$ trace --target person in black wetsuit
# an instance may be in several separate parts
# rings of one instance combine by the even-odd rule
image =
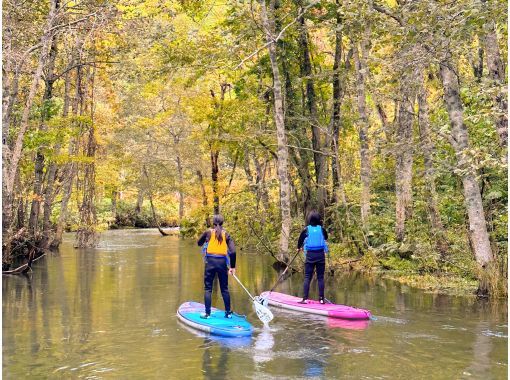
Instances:
[[[228,286],[228,274],[235,274],[236,258],[236,254],[234,242],[230,236],[222,227],[224,220],[221,215],[214,215],[213,220],[213,229],[208,230],[203,233],[197,242],[198,246],[204,246],[205,254],[204,286],[205,292],[204,298],[205,302],[205,313],[200,317],[206,319],[210,317],[213,282],[216,275],[218,276],[221,292],[225,307],[225,317],[230,319],[232,314]],[[230,269],[227,267],[230,261]]]
[[[327,231],[322,227],[321,216],[317,211],[314,210],[309,212],[307,219],[307,227],[301,233],[298,240],[298,251],[304,248],[306,257],[305,262],[305,277],[303,287],[303,299],[299,303],[307,303],[309,292],[310,283],[315,269],[317,276],[319,292],[319,299],[320,303],[324,304],[324,283],[325,261],[325,254],[327,251],[327,246],[326,242],[328,238]]]

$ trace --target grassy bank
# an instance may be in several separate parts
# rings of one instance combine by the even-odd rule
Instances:
[[[345,253],[340,244],[331,244],[331,266],[336,272],[353,270],[365,273],[376,274],[403,284],[430,292],[442,294],[469,296],[475,296],[479,285],[476,273],[477,269],[474,261],[466,257],[452,261],[432,265],[417,254],[411,254],[405,257],[400,257],[398,251],[393,252],[380,249],[371,249],[362,256],[353,256]],[[495,272],[497,287],[494,291],[493,298],[507,297],[507,280],[496,267]]]

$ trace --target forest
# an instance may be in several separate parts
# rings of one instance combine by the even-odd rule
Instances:
[[[508,259],[507,124],[507,2],[499,0],[160,0],[33,0],[5,0],[2,15],[3,83],[2,136],[2,270],[8,271],[60,246],[64,231],[76,232],[75,248],[91,248],[98,244],[101,231],[108,229],[156,227],[165,235],[165,228],[179,226],[182,237],[194,237],[209,225],[213,214],[222,213],[238,246],[285,261],[294,256],[296,242],[309,210],[318,210],[328,231],[333,268],[379,269],[434,278],[459,278],[475,283],[478,296],[507,296]]]

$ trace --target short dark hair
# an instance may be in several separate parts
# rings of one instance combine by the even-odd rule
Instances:
[[[313,226],[322,225],[322,223],[321,216],[319,212],[315,210],[312,210],[308,213],[307,218],[307,224]]]

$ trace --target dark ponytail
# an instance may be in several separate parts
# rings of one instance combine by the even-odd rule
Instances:
[[[222,243],[223,239],[222,232],[222,227],[224,220],[223,216],[219,214],[215,214],[213,218],[213,224],[216,238],[219,243]]]

